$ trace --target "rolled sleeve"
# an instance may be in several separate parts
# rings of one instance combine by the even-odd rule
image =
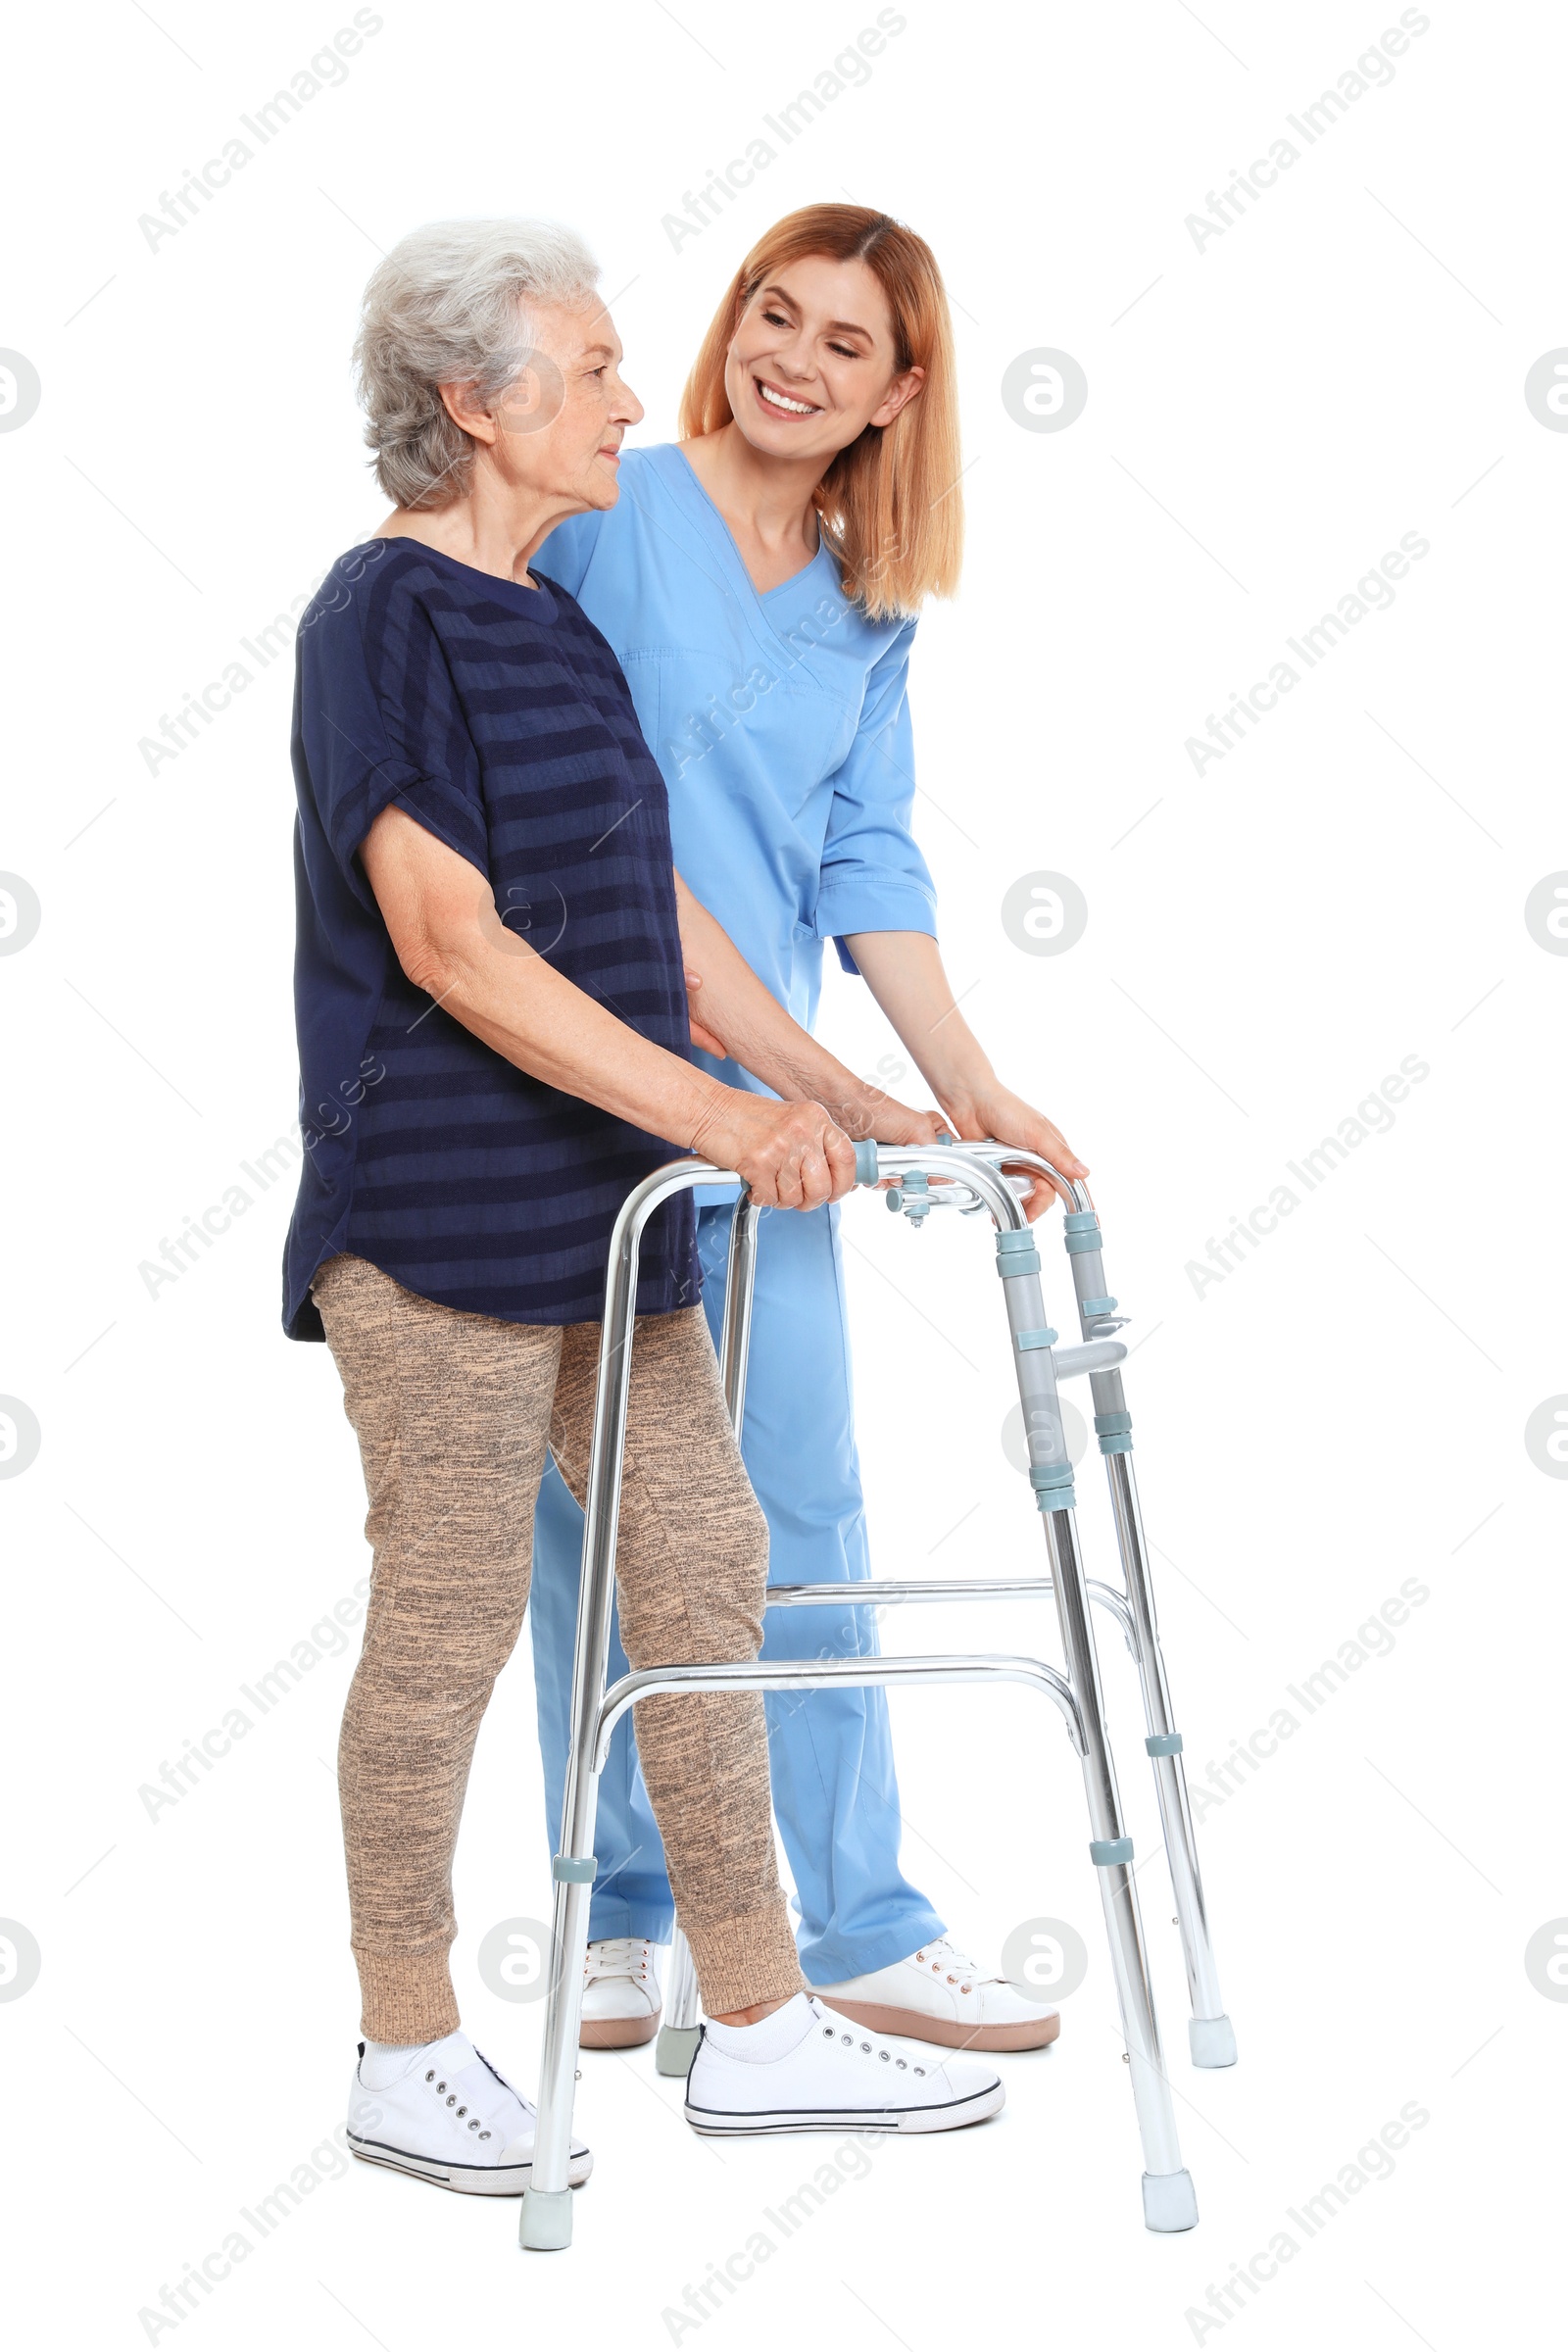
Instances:
[[[914,783],[912,728],[906,693],[908,659],[915,623],[907,621],[871,670],[854,746],[833,779],[833,799],[822,853],[815,919],[816,936],[835,941],[845,969],[858,970],[844,944],[846,937],[863,931],[912,930],[936,937],[936,896],[930,873],[909,828]]]
[[[380,812],[395,804],[482,873],[489,873],[489,841],[476,761],[438,637],[421,603],[405,592],[380,600],[368,644],[362,600],[318,610],[300,640],[298,678],[300,743],[324,840],[344,880],[368,908],[374,903],[358,853]]]

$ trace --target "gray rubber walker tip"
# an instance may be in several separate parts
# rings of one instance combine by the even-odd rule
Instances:
[[[1178,2233],[1193,2229],[1199,2218],[1195,2191],[1190,2174],[1184,2169],[1167,2175],[1143,2174],[1142,2183],[1146,2225],[1151,2230],[1162,2233]]]
[[[662,2076],[684,2078],[688,2075],[702,2038],[701,2027],[683,2028],[665,2026],[661,2028],[656,2046],[656,2071]]]
[[[1229,2068],[1237,2063],[1238,2053],[1235,2032],[1228,2015],[1205,2019],[1195,2017],[1189,2020],[1190,2055],[1195,2067],[1209,2070]]]
[[[528,2250],[563,2250],[570,2245],[572,2233],[572,2190],[547,2191],[530,2187],[524,2192],[519,2219],[519,2245]]]

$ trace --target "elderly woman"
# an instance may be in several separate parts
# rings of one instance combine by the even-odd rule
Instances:
[[[640,416],[587,252],[565,231],[523,221],[438,225],[403,241],[370,281],[358,358],[378,482],[396,509],[376,534],[335,564],[301,631],[294,751],[299,806],[297,1006],[307,1157],[285,1257],[286,1330],[330,1344],[365,1464],[374,1560],[365,1642],[344,1718],[339,1765],[354,1944],[365,2007],[348,2129],[359,2156],[461,2190],[519,2193],[532,2162],[533,2110],[463,2034],[450,1974],[453,1848],[478,1724],[526,1607],[534,1502],[548,1447],[579,1500],[584,1493],[607,1242],[620,1200],[675,1145],[736,1169],[762,1204],[809,1211],[853,1183],[852,1146],[814,1096],[864,1114],[863,1089],[791,1022],[672,872],[666,794],[613,655],[571,597],[529,571],[530,556],[563,516],[613,506],[620,438]],[[688,2085],[687,2116],[702,2130],[944,2129],[996,2112],[1003,2089],[985,2067],[921,2070],[837,2034],[806,1995],[774,1861],[763,1709],[755,1693],[648,1700],[639,1711],[643,1766],[711,2022]],[[656,1219],[644,1250],[617,1561],[622,1640],[637,1665],[756,1655],[767,1539],[730,1433],[699,1292],[693,1210],[685,1197]],[[683,972],[702,970],[707,1027],[783,1101],[729,1087],[693,1065]]]

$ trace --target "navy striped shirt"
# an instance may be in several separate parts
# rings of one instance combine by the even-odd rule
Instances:
[[[690,1043],[665,789],[612,649],[569,595],[541,575],[536,588],[489,576],[407,538],[370,541],[339,559],[306,613],[299,633],[293,747],[299,812],[295,843],[298,924],[295,983],[305,1163],[284,1258],[284,1324],[293,1339],[324,1337],[308,1286],[321,1262],[343,1250],[365,1257],[414,1293],[454,1307],[518,1322],[566,1325],[602,1314],[611,1227],[628,1190],[675,1149],[523,1073],[440,1008],[405,977],[357,853],[376,816],[395,802],[487,877],[502,919],[565,976],[645,1037],[687,1058]],[[638,1311],[667,1311],[699,1298],[694,1209],[688,1193],[657,1212],[644,1237]]]

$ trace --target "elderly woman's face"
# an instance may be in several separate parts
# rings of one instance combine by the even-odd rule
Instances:
[[[536,345],[523,371],[493,415],[498,433],[493,446],[498,464],[517,487],[553,500],[569,499],[574,511],[612,508],[618,494],[618,453],[626,428],[642,420],[643,407],[620,376],[621,347],[607,311],[595,301],[580,305],[541,306],[535,313]]]

